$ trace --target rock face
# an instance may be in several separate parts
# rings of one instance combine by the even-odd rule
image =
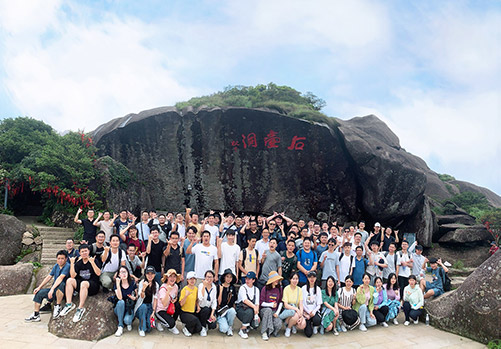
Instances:
[[[359,117],[346,121],[334,119],[331,125],[320,124],[281,115],[271,111],[241,108],[221,108],[179,111],[174,108],[157,108],[110,121],[94,131],[93,138],[99,149],[98,167],[102,173],[99,185],[106,190],[105,204],[114,210],[125,208],[135,211],[152,208],[171,211],[183,211],[188,205],[201,214],[210,210],[254,213],[259,212],[268,213],[285,211],[292,219],[314,217],[319,212],[328,212],[332,203],[332,216],[341,221],[365,219],[370,226],[377,221],[405,232],[415,232],[420,243],[429,247],[438,229],[432,209],[435,200],[450,199],[451,195],[446,186],[424,161],[401,148],[398,138],[383,122],[373,115]],[[121,186],[115,185],[124,177],[136,178]]]
[[[501,285],[501,252],[498,251],[481,265],[477,270],[470,275],[457,290],[448,293],[438,298],[426,303],[425,308],[430,316],[432,325],[442,329],[486,343],[491,340],[500,338],[501,310],[501,300],[499,294],[499,285]]]
[[[8,246],[8,248],[0,248],[0,265],[6,265],[13,264],[16,258],[19,254],[21,250],[23,237],[24,232],[26,232],[26,225],[15,217],[8,215],[0,214],[0,240],[4,247]]]
[[[15,265],[4,266],[0,266],[0,296],[14,295],[19,294],[25,294],[30,286],[32,280],[33,270],[33,264],[29,263],[19,263]]]
[[[468,242],[488,242],[494,238],[491,235],[484,226],[480,225],[475,225],[462,228],[456,229],[447,233],[440,238],[439,242],[444,243],[453,243],[460,244]]]
[[[93,341],[101,339],[111,335],[117,330],[118,322],[116,316],[113,311],[112,304],[106,298],[110,295],[99,292],[96,296],[88,297],[85,306],[86,310],[81,321],[77,323],[73,323],[72,319],[75,312],[75,309],[65,316],[54,319],[51,317],[48,327],[51,333],[59,337],[83,340]],[[78,305],[78,295],[72,301]]]

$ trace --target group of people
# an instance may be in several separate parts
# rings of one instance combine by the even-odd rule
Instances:
[[[331,332],[335,335],[358,327],[362,331],[378,324],[386,328],[390,322],[398,326],[397,316],[402,310],[405,317],[404,325],[417,324],[426,298],[440,296],[446,288],[447,268],[440,259],[423,257],[423,248],[415,242],[410,245],[406,240],[400,241],[398,232],[376,223],[370,233],[365,230],[365,222],[345,227],[338,226],[337,222],[294,221],[281,212],[268,216],[238,216],[210,211],[203,220],[188,208],[182,213],[157,215],[155,211],[143,211],[139,219],[126,210],[112,217],[109,211],[96,216],[93,210],[87,211],[87,218],[80,219],[81,209],[75,215],[75,222],[83,225],[84,233],[77,252],[72,239],[68,239],[65,250],[57,252],[56,263],[50,273],[34,291],[34,311],[25,321],[40,321],[40,311],[52,311],[54,318],[67,315],[75,309],[72,322],[79,322],[84,315],[86,299],[102,291],[108,294],[118,320],[117,336],[121,336],[125,327],[129,332],[137,317],[139,335],[144,336],[154,327],[159,331],[166,329],[174,334],[179,334],[175,321],[182,321],[182,334],[207,336],[208,331],[218,328],[220,332],[232,336],[235,317],[240,321],[239,336],[246,339],[250,330],[259,330],[264,341],[276,335],[284,328],[286,338],[300,330],[307,336]],[[73,296],[78,293],[78,305],[73,303]],[[42,307],[44,298],[49,302]]]

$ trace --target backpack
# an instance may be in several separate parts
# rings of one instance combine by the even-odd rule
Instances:
[[[247,248],[244,248],[242,251],[243,262],[242,263],[243,268],[245,269],[245,266],[247,254]],[[254,249],[254,250],[256,254],[256,263],[258,263],[259,259],[259,251],[256,249]]]
[[[447,292],[451,290],[451,280],[448,275],[448,274],[443,268],[439,267],[439,273],[442,279],[442,283],[444,291]]]
[[[108,264],[111,260],[112,252],[110,247],[107,258],[103,264],[101,270],[103,270],[107,263]],[[120,268],[122,257],[122,253],[124,253],[124,251],[120,248],[118,248],[118,252],[119,266]]]
[[[349,273],[351,273],[351,270],[353,262],[354,256],[352,255],[350,255],[350,262],[349,269]],[[344,255],[344,253],[342,253],[339,258],[339,262],[341,261]]]
[[[397,251],[394,255],[393,261],[394,263],[394,268],[396,272],[397,258],[397,256],[398,258]],[[387,251],[383,253],[386,259],[389,254],[389,252]]]

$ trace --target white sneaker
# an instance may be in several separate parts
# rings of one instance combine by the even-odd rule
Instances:
[[[128,331],[132,331],[132,325],[130,324],[131,325],[127,325],[127,329]]]
[[[364,332],[368,331],[367,330],[366,326],[364,324],[360,324],[359,329]]]
[[[285,337],[288,337],[286,338],[290,337],[291,333],[291,329],[287,327],[285,330]]]
[[[417,319],[412,322],[416,325],[419,323],[419,319]]]
[[[291,328],[292,334],[296,334],[297,333],[297,329],[296,326],[292,326],[292,330]]]
[[[74,323],[79,322],[82,318],[82,317],[85,312],[85,308],[77,308],[77,309],[74,316],[72,320]]]
[[[396,317],[395,319],[394,317],[393,321],[394,325],[398,325],[399,323]]]
[[[164,330],[163,326],[160,322],[156,322],[156,328],[159,332],[163,332]]]
[[[341,327],[341,331],[343,332],[347,332],[347,330],[345,326],[343,324]]]
[[[60,316],[64,316],[66,315],[72,310],[76,307],[76,305],[72,303],[67,303],[64,308],[61,310],[60,315]]]
[[[207,329],[204,327],[203,326],[200,332],[200,336],[204,337],[207,336]]]
[[[192,335],[186,327],[185,328],[184,326],[182,330],[184,335],[188,337],[192,336]]]
[[[339,334],[339,331],[338,333],[337,329],[334,328],[333,330],[333,334],[336,336],[340,335]]]
[[[28,322],[40,322],[41,320],[40,315],[35,315],[34,311],[28,318],[25,318],[25,321]]]
[[[265,341],[268,341],[269,339],[268,335],[265,331],[262,335],[262,339]]]
[[[382,322],[382,326],[386,328],[388,327],[388,324],[386,322]]]
[[[240,329],[239,333],[238,331],[239,336],[243,339],[248,339],[248,335],[244,330]]]
[[[315,326],[313,328],[313,335],[319,334],[318,333],[318,328],[319,327]]]
[[[404,324],[404,326],[409,326],[410,322],[409,321],[405,321]]]
[[[172,334],[177,335],[180,333],[178,329],[175,327],[167,329],[172,333]]]
[[[61,312],[61,305],[57,305],[57,303],[54,307],[53,314],[53,319],[54,319],[58,318]]]
[[[139,336],[141,337],[145,337],[145,332],[141,330],[137,331],[139,332]]]
[[[122,336],[123,332],[123,327],[119,326],[116,332],[115,331],[115,336],[118,337]]]
[[[233,331],[231,327],[230,326],[227,332],[226,331],[227,336],[233,336]]]

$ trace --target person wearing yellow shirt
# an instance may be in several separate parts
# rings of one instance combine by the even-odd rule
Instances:
[[[195,313],[198,307],[198,289],[195,285],[196,279],[196,275],[193,271],[187,273],[187,280],[188,284],[181,291],[179,298],[179,303],[181,307],[180,319],[184,325],[183,330],[184,335],[188,337],[195,333],[200,333],[202,329],[201,323],[199,319]]]

